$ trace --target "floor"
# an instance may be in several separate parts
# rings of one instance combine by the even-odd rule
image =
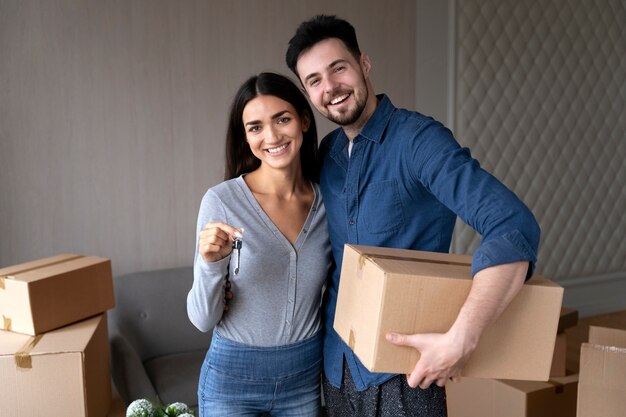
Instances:
[[[578,372],[579,368],[580,348],[581,344],[588,341],[589,327],[591,325],[613,328],[626,329],[626,310],[585,318],[580,318],[577,326],[566,330],[567,338],[567,369],[574,372]]]

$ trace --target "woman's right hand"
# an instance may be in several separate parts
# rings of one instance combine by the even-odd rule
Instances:
[[[207,223],[200,233],[198,247],[199,252],[205,261],[210,262],[216,262],[228,256],[232,251],[232,240],[236,237],[241,238],[243,229],[237,229],[225,223]]]

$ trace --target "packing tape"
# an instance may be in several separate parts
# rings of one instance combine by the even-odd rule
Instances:
[[[375,255],[361,254],[359,258],[359,269],[363,268],[363,266],[366,260],[370,260],[374,263],[376,259],[382,259],[402,261],[415,262],[427,263],[449,265],[466,266],[471,266],[471,264],[466,262],[457,262],[438,260],[397,256],[387,255]]]
[[[12,271],[12,274],[15,275],[21,274],[35,270],[49,267],[68,262],[73,261],[80,258],[84,258],[84,255],[72,255],[67,258],[34,266],[15,271]],[[7,278],[16,279],[12,276],[5,276]]]
[[[2,323],[2,329],[9,331],[13,330],[12,329],[12,321],[10,317],[6,317],[4,314],[2,317],[3,318]]]
[[[30,353],[42,337],[44,335],[39,335],[30,338],[27,342],[19,351],[15,353],[15,358],[16,364],[18,368],[27,369],[32,368],[32,361]]]

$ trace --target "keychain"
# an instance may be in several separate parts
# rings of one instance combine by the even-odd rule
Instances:
[[[233,253],[235,253],[236,257],[236,261],[234,270],[234,274],[238,275],[239,270],[240,258],[240,251],[242,247],[242,238],[234,238],[232,244]],[[224,312],[228,311],[228,306],[229,300],[226,295],[227,292],[230,291],[231,285],[228,271],[224,279],[224,288],[225,292],[224,297]]]
[[[240,251],[242,247],[242,239],[240,238],[234,238],[232,244],[233,252],[236,252],[236,261],[234,271],[235,275],[238,275],[240,263]]]

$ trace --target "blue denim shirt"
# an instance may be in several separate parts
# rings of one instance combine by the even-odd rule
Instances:
[[[336,333],[333,327],[344,243],[443,252],[449,251],[456,215],[483,236],[481,245],[473,255],[472,274],[490,266],[521,261],[530,261],[528,277],[532,274],[539,242],[540,229],[532,213],[516,196],[494,177],[480,167],[467,148],[461,148],[450,131],[437,121],[418,113],[396,108],[385,95],[380,95],[377,109],[354,141],[350,158],[347,151],[348,139],[341,127],[327,135],[320,145],[321,165],[320,186],[326,207],[330,240],[336,267],[329,280],[324,302],[324,372],[331,384],[337,387],[341,385],[343,358],[345,357],[358,391],[382,383],[394,375],[369,372]]]

